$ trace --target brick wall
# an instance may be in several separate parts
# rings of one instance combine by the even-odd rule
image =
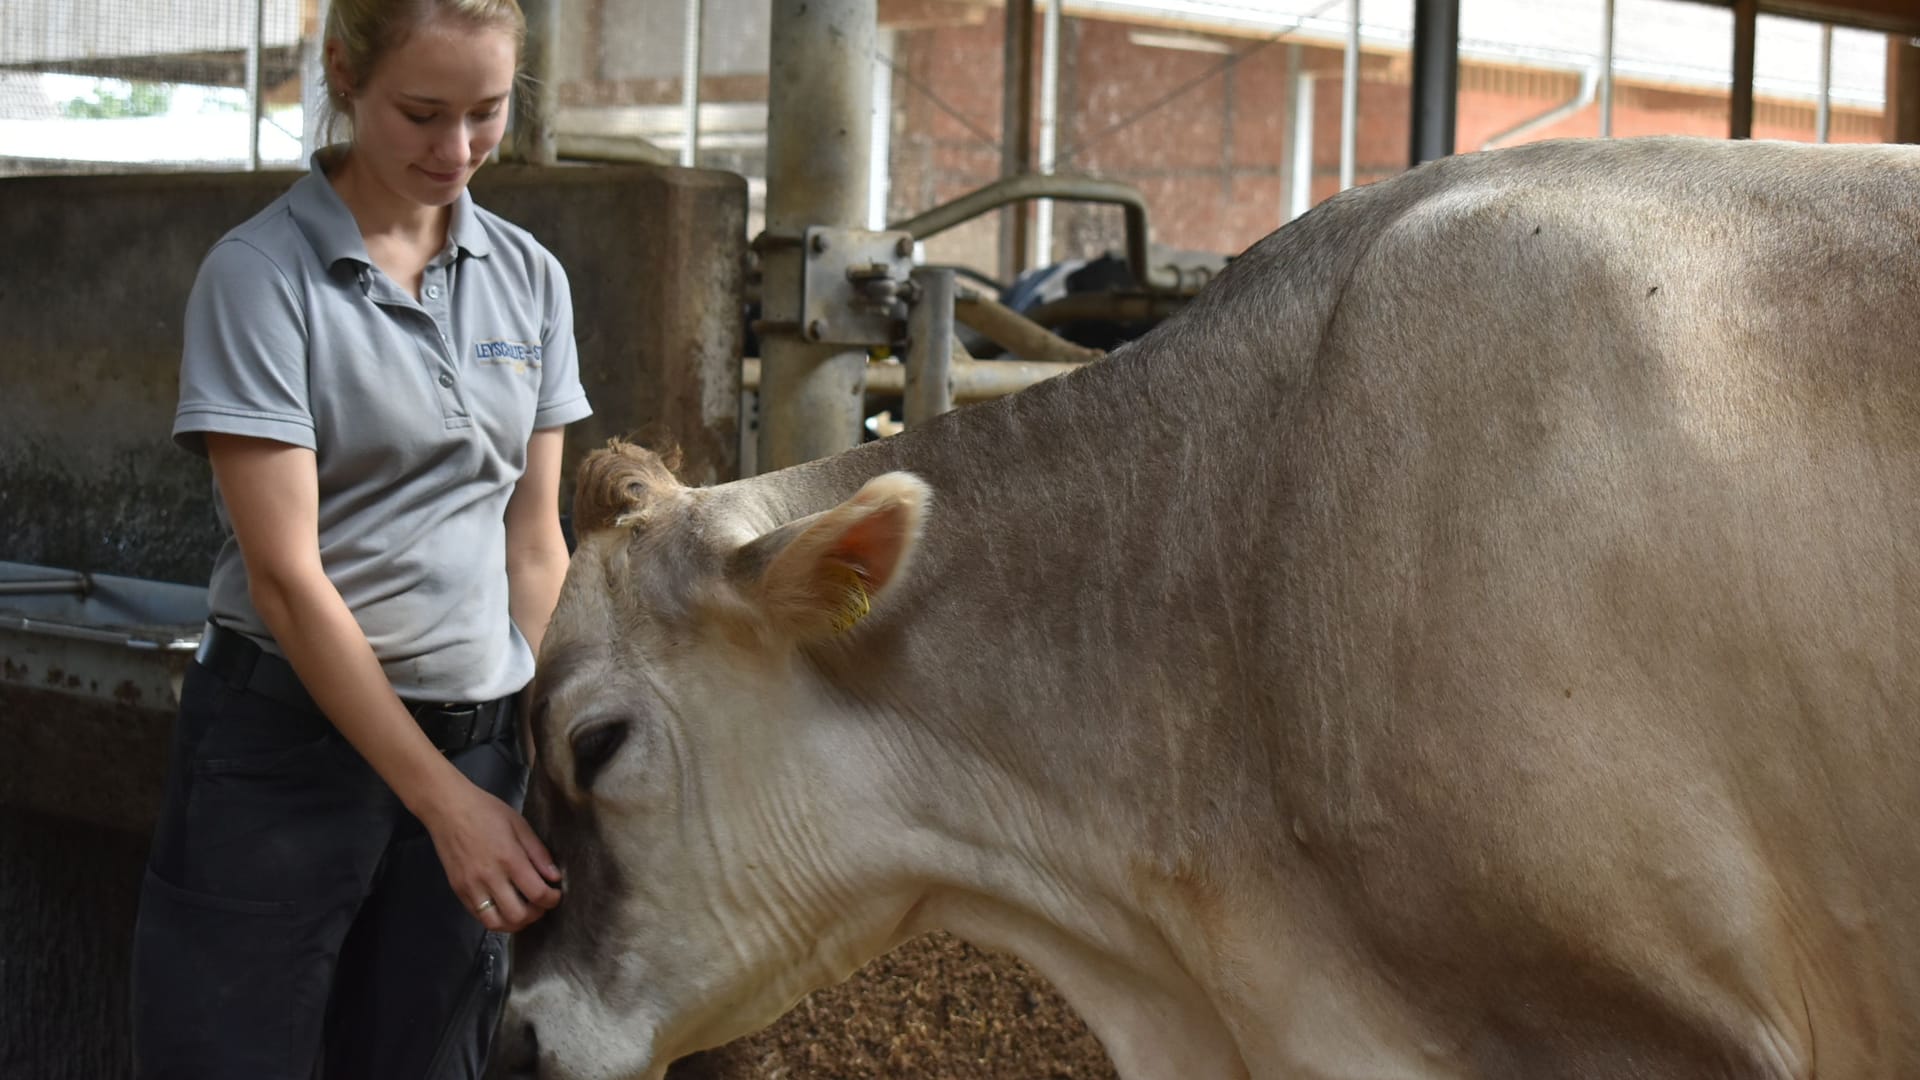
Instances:
[[[1142,44],[1120,23],[1066,18],[1061,39],[1059,170],[1131,182],[1147,195],[1156,240],[1174,247],[1226,253],[1241,251],[1284,221],[1290,194],[1289,154],[1296,74],[1314,79],[1310,205],[1339,189],[1342,53],[1336,49],[1180,34],[1191,41],[1213,41],[1241,56]],[[998,13],[973,25],[898,30],[895,57],[921,87],[895,76],[891,218],[906,217],[989,181],[1000,173],[1001,27]],[[1455,148],[1465,153],[1580,96],[1580,79],[1573,73],[1468,63],[1461,70]],[[1406,168],[1410,135],[1409,57],[1369,53],[1363,56],[1355,162],[1356,183],[1376,181]],[[1614,135],[1686,134],[1723,138],[1729,121],[1726,94],[1688,92],[1620,83],[1614,88]],[[1093,254],[1121,244],[1121,215],[1112,209],[1060,205],[1055,214],[1054,257]],[[984,220],[930,242],[930,257],[993,270],[998,228]],[[1813,140],[1813,106],[1762,100],[1756,110],[1755,137]],[[1598,134],[1598,104],[1591,102],[1554,122],[1505,139],[1501,144]],[[1878,111],[1834,110],[1832,141],[1878,141],[1881,121]]]

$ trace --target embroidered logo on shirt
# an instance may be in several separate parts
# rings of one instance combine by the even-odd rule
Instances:
[[[485,365],[509,365],[515,374],[523,374],[530,368],[537,369],[541,366],[542,348],[541,344],[496,340],[477,342],[474,347],[476,362]]]

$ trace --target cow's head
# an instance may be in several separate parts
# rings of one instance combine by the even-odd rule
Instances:
[[[899,844],[902,830],[876,796],[889,765],[860,732],[860,722],[818,674],[821,655],[844,654],[888,617],[887,597],[908,566],[930,498],[926,484],[903,472],[878,476],[837,506],[786,524],[728,489],[685,489],[655,454],[617,442],[582,463],[573,512],[581,539],[543,647],[530,724],[538,756],[526,813],[566,871],[564,902],[517,940],[513,993],[500,1052],[514,1075],[602,1080],[657,1076],[678,1056],[732,1039],[772,1022],[804,993],[840,979],[894,942],[911,898],[885,881],[875,843]]]

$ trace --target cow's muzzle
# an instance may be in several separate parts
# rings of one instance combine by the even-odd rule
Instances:
[[[485,1080],[539,1080],[539,1047],[535,1028],[531,1022],[513,1019],[510,1015],[497,1033]]]

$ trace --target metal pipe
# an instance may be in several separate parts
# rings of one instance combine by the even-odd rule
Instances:
[[[1043,381],[1080,369],[1084,364],[1013,361],[981,361],[965,358],[956,352],[950,363],[954,405],[968,404],[1006,396]],[[867,364],[863,382],[865,396],[879,398],[905,395],[907,369],[900,363],[874,361]],[[760,360],[748,358],[742,361],[742,388],[747,391],[757,391],[761,385],[763,364]]]
[[[811,225],[863,228],[868,207],[872,65],[876,28],[876,0],[771,0],[766,228],[771,235],[800,235]],[[861,440],[865,352],[805,341],[800,334],[805,253],[799,245],[775,245],[762,252],[764,314],[767,323],[790,328],[764,334],[758,470],[772,471],[851,448]]]
[[[1415,0],[1413,41],[1412,122],[1410,141],[1410,165],[1414,165],[1453,154],[1455,146],[1458,76],[1459,0]]]
[[[1753,126],[1755,57],[1758,5],[1756,0],[1734,0],[1733,55],[1729,139],[1751,139]]]
[[[1149,267],[1150,235],[1145,198],[1137,189],[1119,182],[1074,176],[1029,174],[1001,179],[951,201],[890,225],[889,231],[905,231],[920,241],[1012,202],[1042,197],[1119,205],[1124,208],[1128,264],[1138,282],[1152,288],[1178,288],[1181,280],[1178,271],[1170,267]]]
[[[265,0],[255,0],[254,31],[246,51],[246,88],[249,104],[250,126],[248,138],[248,170],[257,171],[261,166],[260,143],[260,131],[264,118],[264,107],[262,91],[263,73],[263,45],[265,30]]]
[[[1314,97],[1317,78],[1312,71],[1300,71],[1294,77],[1291,176],[1288,221],[1299,217],[1312,207],[1312,186],[1314,171]]]
[[[1021,361],[977,361],[961,359],[956,361],[953,372],[956,405],[994,399],[1016,393],[1038,383],[1080,369],[1083,364]]]
[[[1012,177],[1030,173],[1032,164],[1033,75],[1033,20],[1035,0],[1006,0],[1003,63],[1002,177]],[[1000,278],[1012,282],[1025,269],[1028,241],[1027,209],[1023,204],[1004,208],[1000,224]]]
[[[992,299],[966,289],[957,291],[954,318],[980,333],[1022,359],[1055,362],[1089,362],[1104,355],[1101,350],[1087,348],[1066,340],[1046,328]]]
[[[1594,99],[1598,81],[1597,68],[1588,68],[1580,73],[1580,81],[1574,95],[1567,100],[1543,113],[1524,120],[1487,138],[1480,146],[1480,150],[1490,150],[1501,144],[1562,120],[1590,104]]]
[[[908,322],[909,344],[906,358],[903,397],[903,419],[908,427],[916,426],[950,410],[953,405],[952,366],[954,343],[955,274],[951,269],[920,267],[911,271],[911,280],[917,287]]]
[[[1613,78],[1616,16],[1616,0],[1604,0],[1603,29],[1599,94],[1599,135],[1603,138],[1612,138],[1613,102]]]
[[[1062,0],[1046,0],[1046,11],[1043,25],[1038,162],[1038,171],[1044,175],[1052,175],[1056,164],[1058,131],[1058,84]],[[1036,202],[1032,261],[1035,266],[1048,266],[1052,261],[1053,200],[1043,198]]]
[[[1349,0],[1348,6],[1350,19],[1344,57],[1341,112],[1341,143],[1339,167],[1339,186],[1342,191],[1352,187],[1355,181],[1357,145],[1357,119],[1360,43],[1360,0]]]
[[[682,90],[681,101],[684,120],[684,142],[679,154],[679,164],[686,167],[696,167],[698,163],[700,88],[702,60],[703,0],[684,0],[684,20],[682,50]]]
[[[520,83],[521,93],[515,107],[511,157],[530,164],[552,165],[558,160],[556,79],[559,30],[559,6],[566,0],[521,0],[526,32],[523,48],[523,73]]]
[[[302,113],[302,144],[301,161],[305,161],[327,142],[327,117],[331,111],[325,88],[321,19],[321,6],[325,0],[304,0],[300,45],[299,78]]]
[[[1189,298],[1165,293],[1141,294],[1119,294],[1104,292],[1087,292],[1069,295],[1038,306],[1024,313],[1027,319],[1040,326],[1052,328],[1080,321],[1137,322],[1162,320],[1182,309]]]
[[[1819,86],[1816,106],[1815,129],[1815,142],[1824,144],[1830,142],[1831,126],[1831,95],[1833,40],[1833,24],[1822,23],[1820,30]]]
[[[92,581],[83,575],[69,578],[54,578],[0,581],[0,596],[73,594],[85,596],[92,591]]]
[[[868,206],[864,223],[866,228],[876,231],[884,229],[890,192],[892,91],[893,73],[887,58],[895,54],[895,38],[893,30],[876,30],[876,48],[871,61],[873,86],[871,106],[871,134]]]

